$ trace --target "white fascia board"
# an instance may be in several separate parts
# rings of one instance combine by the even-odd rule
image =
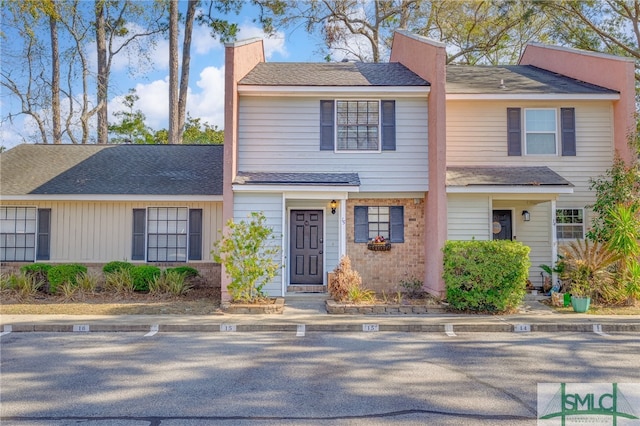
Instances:
[[[475,185],[473,186],[446,186],[446,193],[461,193],[476,194],[480,193],[497,194],[573,194],[573,187],[559,186],[505,186]]]
[[[303,193],[308,193],[312,192],[316,193],[323,192],[329,193],[342,192],[359,192],[359,186],[342,186],[320,185],[259,185],[241,184],[243,185],[233,184],[232,188],[234,192],[272,192],[281,193],[285,192],[290,193],[294,192]]]
[[[95,194],[79,195],[63,194],[59,195],[53,194],[32,194],[28,195],[1,195],[2,202],[9,201],[114,201],[130,202],[141,201],[154,201],[169,202],[173,201],[188,202],[222,202],[223,198],[222,195],[202,196],[204,195],[129,195],[107,194]]]
[[[285,199],[294,199],[315,200],[319,199],[320,200],[330,199],[341,200],[348,200],[348,192],[344,191],[339,191],[317,192],[310,193],[306,191],[288,191],[283,193]]]
[[[274,96],[278,95],[299,96],[308,96],[332,94],[338,94],[342,95],[355,94],[353,95],[365,94],[369,96],[392,95],[400,95],[404,97],[422,97],[430,93],[430,86],[267,86],[239,85],[237,91],[241,94],[246,94],[254,96]]]
[[[505,100],[516,101],[582,101],[588,100],[599,101],[608,100],[613,101],[621,99],[619,94],[446,94],[446,100],[449,101],[461,100],[470,101]]]

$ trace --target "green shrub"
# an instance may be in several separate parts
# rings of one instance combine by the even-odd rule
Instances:
[[[107,274],[122,270],[123,269],[129,269],[134,267],[134,265],[128,262],[122,261],[111,261],[104,265],[102,270],[104,274]]]
[[[444,277],[446,288],[446,298],[453,309],[481,312],[506,312],[514,309],[523,301],[526,291],[526,282],[530,265],[529,254],[530,248],[518,242],[500,240],[488,241],[477,241],[447,241],[444,248]]]
[[[45,291],[49,291],[48,286],[48,271],[51,269],[52,265],[43,263],[34,263],[32,264],[25,265],[20,268],[20,270],[23,274],[31,276],[35,278],[35,280],[43,284],[39,287]]]
[[[165,269],[165,273],[175,272],[180,274],[185,278],[193,278],[199,276],[199,271],[196,269],[192,267],[186,266],[177,266],[179,267],[169,268]]]
[[[151,282],[159,276],[161,275],[161,270],[159,267],[150,265],[137,265],[130,269],[131,276],[133,280],[134,289],[137,291],[149,291],[149,287]]]
[[[62,264],[60,265],[52,266],[49,270],[47,275],[49,283],[49,293],[55,294],[60,285],[66,282],[76,285],[79,275],[87,273],[87,269],[84,265],[76,264]]]
[[[252,212],[246,221],[235,222],[229,219],[226,224],[226,233],[215,243],[212,253],[214,260],[224,266],[226,273],[231,281],[227,288],[233,301],[247,302],[252,303],[265,297],[264,286],[276,276],[280,267],[275,255],[280,251],[277,245],[269,242],[276,239],[271,228],[266,225],[266,216],[261,212]]]

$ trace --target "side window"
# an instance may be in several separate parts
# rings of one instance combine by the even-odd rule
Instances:
[[[581,208],[577,209],[556,209],[556,235],[558,239],[580,239],[584,238],[584,209]]]
[[[387,240],[393,243],[400,243],[404,242],[404,210],[403,206],[356,206],[354,212],[355,222],[354,226],[355,230],[355,234],[354,239],[356,243],[365,243],[373,239],[377,236],[382,236]]]

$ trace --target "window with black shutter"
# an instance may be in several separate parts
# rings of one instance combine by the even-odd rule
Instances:
[[[404,206],[355,206],[354,211],[354,228],[355,232],[354,239],[355,243],[365,243],[374,239],[379,236],[392,243],[404,243]]]

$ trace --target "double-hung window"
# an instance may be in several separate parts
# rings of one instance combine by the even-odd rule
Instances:
[[[355,219],[355,243],[367,242],[378,236],[382,236],[386,240],[393,243],[400,243],[404,242],[404,210],[403,206],[356,206],[354,211]]]
[[[396,149],[395,110],[395,100],[363,100],[320,100],[320,150],[328,150],[338,152],[370,152],[391,151]]]
[[[523,149],[525,155],[549,155],[576,156],[576,116],[574,108],[534,108],[527,109],[517,108],[507,108],[507,150],[509,156],[523,156]]]
[[[580,239],[584,238],[584,209],[581,208],[577,209],[556,209],[556,235],[558,239]]]
[[[336,150],[341,151],[378,151],[380,146],[379,126],[380,124],[379,101],[339,101],[336,101],[337,132]]]
[[[185,262],[189,260],[201,260],[202,252],[202,209],[189,209],[185,207],[150,207],[146,209],[133,209],[133,233],[132,260],[146,260],[150,262]]]
[[[525,152],[529,155],[555,155],[557,152],[557,118],[555,109],[525,109]]]
[[[34,207],[0,207],[0,261],[15,261],[20,262],[49,259],[49,249],[50,209],[38,209]]]

